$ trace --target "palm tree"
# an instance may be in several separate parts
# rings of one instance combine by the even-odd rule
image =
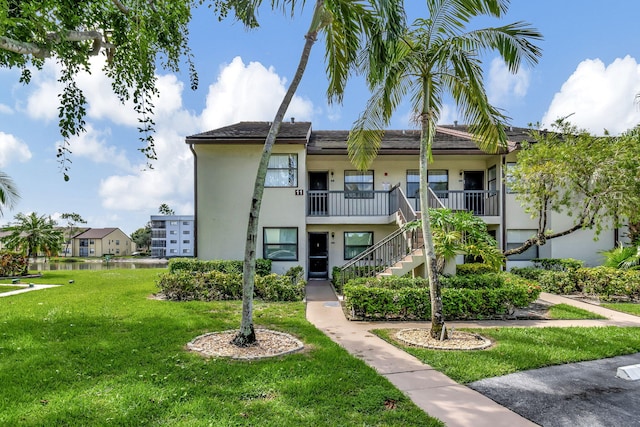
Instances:
[[[316,0],[310,26],[304,37],[305,41],[296,72],[272,122],[266,138],[256,176],[248,221],[243,268],[243,296],[241,328],[233,341],[238,346],[253,345],[256,341],[253,323],[253,293],[255,281],[256,250],[259,216],[269,158],[286,112],[306,69],[311,50],[321,32],[325,35],[327,64],[327,71],[329,78],[329,86],[327,93],[330,102],[341,101],[348,76],[354,68],[365,41],[369,40],[369,55],[383,54],[381,40],[372,40],[373,37],[392,37],[404,27],[404,10],[401,2],[382,0]],[[258,26],[255,12],[263,1],[229,0],[223,8],[223,12],[234,11],[236,17],[249,27]],[[272,0],[272,7],[294,10],[295,0]],[[385,60],[380,56],[379,61]]]
[[[500,18],[507,10],[510,0],[426,0],[429,19],[418,19],[397,42],[388,44],[393,60],[387,63],[368,62],[367,66],[369,82],[373,93],[364,111],[355,122],[348,141],[349,154],[353,163],[360,169],[367,169],[377,154],[383,133],[399,103],[409,94],[414,117],[421,127],[420,150],[420,207],[423,219],[422,230],[424,236],[426,273],[429,280],[432,311],[431,336],[446,339],[439,282],[436,272],[436,260],[429,218],[427,172],[436,125],[439,120],[445,94],[452,97],[480,148],[486,151],[495,151],[506,142],[505,128],[508,118],[489,103],[483,83],[480,54],[490,49],[498,52],[511,72],[517,72],[523,59],[534,65],[542,52],[532,42],[542,38],[541,34],[527,24],[520,22],[504,26],[474,30],[465,32],[465,27],[472,18],[486,15]]]
[[[3,172],[0,172],[0,217],[3,216],[3,207],[7,207],[10,209],[12,208],[20,197],[16,186],[14,182],[8,175]]]
[[[11,250],[18,250],[27,254],[27,256],[36,259],[39,253],[43,253],[47,256],[57,253],[62,249],[64,242],[64,236],[63,231],[55,228],[56,223],[49,217],[45,215],[39,216],[35,213],[27,215],[20,213],[15,216],[15,224],[4,228],[9,234],[3,237],[2,241],[7,248]]]

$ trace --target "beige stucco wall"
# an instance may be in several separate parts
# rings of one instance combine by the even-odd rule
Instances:
[[[196,218],[198,233],[198,259],[243,259],[248,216],[254,185],[256,173],[262,151],[262,145],[222,146],[208,145],[196,145],[198,194]],[[304,263],[306,251],[305,224],[305,195],[296,195],[296,190],[304,189],[306,173],[305,164],[306,158],[305,147],[301,145],[282,145],[276,144],[271,153],[294,153],[298,155],[298,188],[265,188],[260,212],[257,248],[257,257],[262,258],[262,227],[298,227],[299,260],[295,262],[274,262],[273,272],[283,272],[291,266]]]

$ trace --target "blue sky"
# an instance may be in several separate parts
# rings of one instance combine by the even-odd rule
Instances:
[[[18,84],[18,72],[0,69],[0,168],[17,182],[22,198],[12,211],[6,210],[0,223],[8,223],[17,212],[46,214],[56,218],[64,212],[77,212],[93,227],[118,227],[128,234],[145,225],[163,202],[180,214],[193,214],[193,159],[184,141],[185,136],[244,120],[271,120],[296,68],[309,19],[310,8],[292,20],[265,10],[260,13],[262,27],[250,32],[232,21],[219,22],[207,8],[194,10],[190,38],[200,81],[199,90],[191,91],[186,73],[177,75],[158,70],[161,96],[156,103],[157,142],[158,158],[152,171],[144,170],[145,160],[138,151],[137,120],[131,107],[119,105],[110,92],[109,81],[97,71],[78,79],[89,100],[86,134],[72,141],[71,181],[65,183],[54,154],[61,139],[57,127],[56,67],[51,64],[35,75],[29,87]],[[548,126],[554,119],[571,114],[573,123],[600,135],[604,130],[617,134],[640,123],[640,107],[634,103],[635,94],[640,93],[640,28],[637,24],[640,2],[628,0],[611,0],[605,3],[594,0],[512,0],[510,11],[503,21],[484,20],[476,24],[486,26],[524,20],[535,26],[544,35],[542,58],[537,66],[524,68],[517,76],[505,75],[504,66],[491,55],[484,58],[485,78],[491,101],[509,115],[513,126],[522,126],[538,122]],[[327,106],[323,39],[315,45],[306,73],[286,117],[313,122],[313,129],[349,129],[365,104],[368,94],[362,81],[355,78],[350,82],[343,105]],[[407,108],[400,108],[390,128],[399,129],[414,128]],[[424,3],[419,0],[409,0],[412,19],[424,14]],[[448,104],[441,122],[447,124],[457,120],[455,106]]]

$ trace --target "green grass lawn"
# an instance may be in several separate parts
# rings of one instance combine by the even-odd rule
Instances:
[[[33,283],[60,284],[64,286],[0,298],[0,425],[42,426],[47,425],[84,426],[91,425],[146,426],[434,426],[442,424],[424,413],[399,391],[360,360],[353,357],[305,320],[304,303],[255,303],[255,325],[293,334],[305,343],[305,352],[278,358],[247,362],[205,358],[185,350],[186,343],[202,333],[238,328],[241,302],[167,302],[147,298],[156,291],[154,280],[161,269],[123,269],[98,271],[45,271],[42,278],[28,280]],[[384,405],[391,399],[397,402],[393,410]]]
[[[606,317],[577,307],[562,303],[560,303],[549,307],[549,317],[556,320],[563,319],[579,320],[584,319],[606,319]]]
[[[610,309],[619,311],[638,316],[640,316],[640,304],[630,303],[602,303],[601,306]]]
[[[373,332],[411,354],[458,382],[467,383],[485,378],[503,375],[519,371],[566,363],[598,359],[640,352],[640,328],[630,327],[580,327],[506,328],[467,329],[463,330],[477,333],[492,340],[496,345],[486,350],[464,351],[439,351],[402,345],[393,338],[393,330],[377,330]]]

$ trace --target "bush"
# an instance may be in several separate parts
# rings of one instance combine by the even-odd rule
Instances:
[[[583,267],[583,261],[570,258],[536,258],[531,260],[533,261],[535,267],[540,268],[545,270],[560,271],[571,271]]]
[[[169,272],[185,271],[194,272],[202,272],[217,271],[225,273],[243,273],[243,261],[235,260],[200,260],[192,258],[173,258],[169,260],[168,266]],[[256,259],[256,274],[260,276],[265,276],[271,273],[272,260]]]
[[[351,280],[358,278],[365,278],[370,277],[377,272],[381,271],[385,268],[381,266],[377,267],[369,266],[364,266],[352,267],[349,272],[349,277],[343,280],[343,273],[340,267],[335,266],[332,270],[332,283],[335,289],[338,294],[343,294],[343,287],[345,282]]]
[[[0,276],[5,277],[9,277],[25,275],[28,273],[28,260],[26,256],[20,253],[4,251],[0,255]]]
[[[425,279],[382,278],[384,279],[358,279],[348,282],[344,288],[345,304],[354,317],[369,319],[405,320],[426,320],[430,318],[430,301],[428,284]],[[508,273],[501,273],[501,279],[489,278],[471,279],[467,282],[458,282],[470,286],[478,286],[474,288],[466,287],[461,288],[447,287],[442,289],[443,312],[446,320],[489,318],[509,314],[514,307],[525,307],[538,298],[541,288],[532,282]],[[480,287],[478,283],[486,283],[487,287]]]
[[[199,272],[179,271],[173,273],[169,272],[160,274],[157,285],[163,295],[168,299],[174,301],[183,301],[198,300],[203,301],[226,300],[238,300],[242,298],[242,292],[243,282],[242,273],[226,273],[218,271]],[[294,269],[291,275],[280,276],[272,273],[264,276],[256,275],[255,279],[254,296],[265,301],[301,301],[304,297],[304,291],[306,283]]]
[[[460,276],[490,273],[498,272],[495,268],[487,264],[481,263],[468,263],[466,264],[460,264],[456,266],[456,275]]]
[[[440,280],[442,288],[459,288],[472,289],[495,288],[504,286],[504,274],[492,273],[487,274],[465,275],[460,276],[442,277]]]

